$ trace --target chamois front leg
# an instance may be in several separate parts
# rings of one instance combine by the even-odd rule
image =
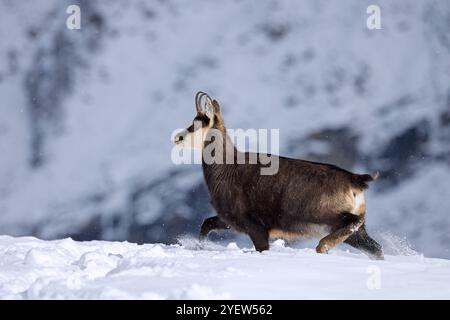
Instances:
[[[344,227],[341,228],[333,232],[321,239],[316,249],[316,253],[328,253],[329,250],[338,245],[342,243],[346,240],[353,234],[358,231],[358,229],[362,226],[364,222],[364,218],[360,216],[354,216],[355,219]]]
[[[261,251],[269,250],[269,234],[268,230],[264,227],[258,224],[248,221],[244,224],[245,231],[249,236],[254,244],[255,248],[258,252],[263,252]]]
[[[202,242],[207,236],[210,231],[214,230],[218,230],[229,229],[230,227],[217,216],[213,216],[205,219],[201,227],[199,238]]]

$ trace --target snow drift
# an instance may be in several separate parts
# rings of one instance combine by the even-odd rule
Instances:
[[[297,249],[285,247],[283,241],[274,242],[270,251],[259,253],[252,248],[242,248],[233,243],[223,246],[212,243],[201,244],[191,239],[185,239],[176,245],[153,244],[139,245],[126,242],[111,242],[103,241],[77,242],[70,239],[51,241],[44,241],[29,237],[19,238],[0,236],[0,299],[347,299],[404,299],[409,298],[450,299],[450,260],[426,258],[420,255],[406,256],[386,256],[386,261],[371,261],[366,256],[336,249],[327,255],[319,255],[311,249]]]

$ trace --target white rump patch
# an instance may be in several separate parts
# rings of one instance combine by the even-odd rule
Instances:
[[[364,211],[365,213],[365,200],[364,193],[362,192],[358,192],[354,197],[354,207],[352,211],[352,213],[358,215],[363,213]]]

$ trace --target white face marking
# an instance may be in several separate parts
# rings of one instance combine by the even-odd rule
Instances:
[[[208,130],[212,127],[214,123],[213,118],[209,118],[211,119],[209,122],[208,127],[202,127],[202,121],[194,121],[194,130],[195,131],[191,132],[186,129],[177,134],[175,138],[175,143],[178,147],[185,148],[190,148],[195,149],[202,150],[204,146],[204,142],[206,138]]]
[[[193,131],[195,132],[190,132],[186,130],[184,130],[178,134],[176,138],[175,143],[178,147],[185,148],[189,148],[201,150],[203,149],[203,144],[206,134],[206,129],[202,128],[200,129]],[[177,140],[178,137],[183,137],[181,141]]]

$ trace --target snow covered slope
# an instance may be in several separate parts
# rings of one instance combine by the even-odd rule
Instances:
[[[282,241],[273,242],[270,252],[259,253],[250,248],[239,248],[234,242],[225,247],[212,243],[201,244],[188,238],[181,241],[182,245],[172,245],[154,244],[138,245],[125,242],[108,242],[104,241],[76,242],[70,239],[51,241],[44,241],[29,237],[19,238],[0,236],[0,299],[190,299],[316,299],[333,298],[338,299],[351,298],[355,299],[450,298],[450,261],[419,256],[387,256],[385,261],[373,261],[362,255],[336,250],[327,255],[319,255],[309,249],[300,250],[285,247]]]

